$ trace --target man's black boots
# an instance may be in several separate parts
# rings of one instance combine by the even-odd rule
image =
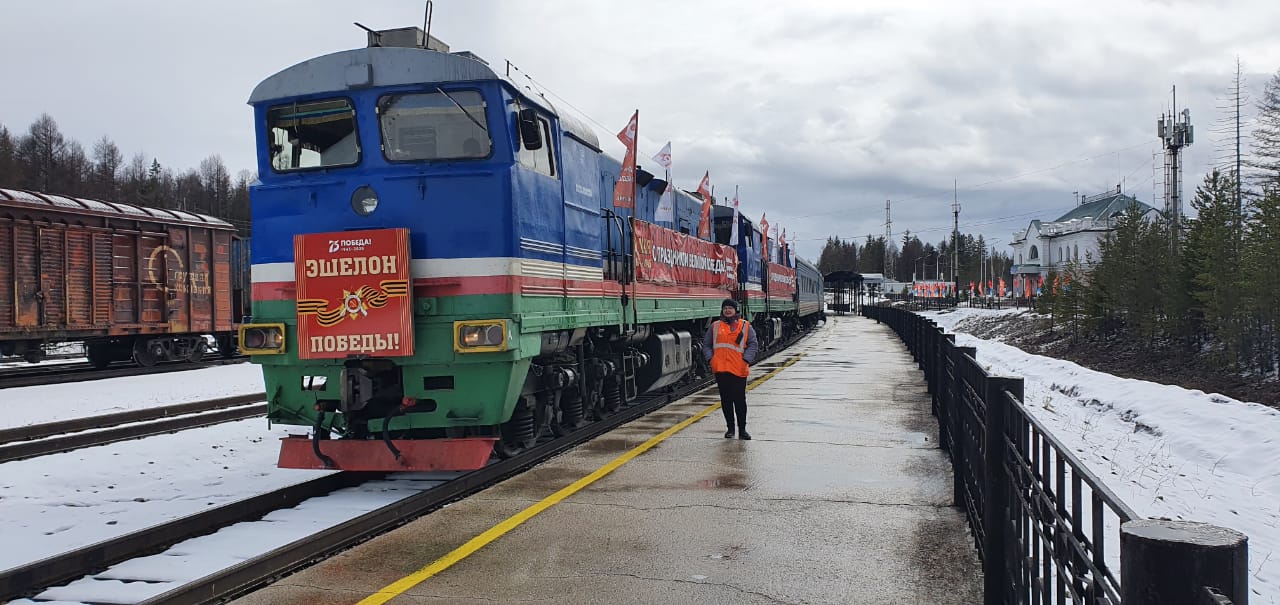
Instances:
[[[735,436],[735,432],[733,428],[729,428],[724,435],[725,438],[732,438]]]
[[[751,440],[750,434],[746,431],[745,427],[740,427],[738,431],[738,438],[741,440]],[[732,436],[732,430],[726,437]]]

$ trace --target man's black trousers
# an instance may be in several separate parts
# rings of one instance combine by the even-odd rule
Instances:
[[[747,415],[746,394],[747,378],[728,373],[716,373],[715,377],[718,387],[727,428],[733,431],[736,417],[736,426],[740,428],[746,428]]]

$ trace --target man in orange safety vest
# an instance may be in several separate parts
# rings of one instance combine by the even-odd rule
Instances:
[[[704,356],[709,362],[717,383],[721,399],[721,404],[727,427],[725,438],[735,437],[735,418],[738,437],[743,440],[752,439],[746,429],[747,410],[746,403],[746,388],[749,365],[755,361],[758,349],[756,334],[752,326],[738,315],[738,303],[732,299],[725,299],[722,304],[721,318],[712,323],[704,338]]]

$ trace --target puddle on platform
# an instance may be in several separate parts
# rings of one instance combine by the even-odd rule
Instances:
[[[751,484],[744,473],[738,472],[724,473],[711,478],[701,480],[695,483],[693,487],[704,489],[732,489],[741,491],[749,488]]]

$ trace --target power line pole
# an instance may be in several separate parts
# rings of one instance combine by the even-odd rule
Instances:
[[[884,270],[883,274],[886,281],[890,278],[890,243],[892,239],[892,235],[891,204],[890,200],[886,200],[886,224],[886,232],[884,246]]]
[[[951,268],[952,278],[954,285],[953,291],[956,297],[958,305],[959,284],[960,286],[958,271],[958,215],[960,210],[960,206],[958,202],[958,185],[956,180],[953,180],[953,225],[952,264]]]

